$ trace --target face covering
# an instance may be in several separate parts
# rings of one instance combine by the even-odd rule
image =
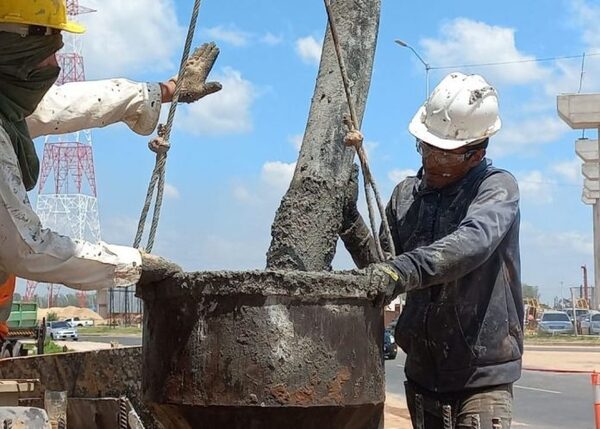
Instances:
[[[34,112],[39,103],[58,78],[61,68],[54,66],[47,66],[40,68],[39,64],[58,51],[63,45],[61,34],[45,36],[31,36],[23,37],[19,34],[4,32],[0,32],[0,121],[2,126],[8,134],[19,163],[22,177],[25,187],[28,191],[34,188],[39,176],[39,159],[36,152],[26,124],[25,119]]]
[[[469,161],[476,151],[469,151],[459,154],[435,148],[422,142],[417,142],[417,151],[421,154],[425,180],[426,184],[431,188],[438,189],[448,186],[456,182],[466,175],[472,166]]]

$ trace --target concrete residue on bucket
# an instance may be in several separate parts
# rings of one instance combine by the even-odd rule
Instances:
[[[256,413],[267,413],[277,408],[295,408],[295,413],[303,409],[308,413],[311,407],[330,408],[330,412],[343,419],[345,409],[367,406],[380,409],[384,401],[384,379],[382,361],[383,322],[381,308],[373,304],[377,293],[365,276],[345,273],[317,273],[276,271],[232,272],[214,272],[190,273],[178,279],[144,287],[137,292],[145,302],[143,389],[147,401],[170,406],[170,410],[182,406],[196,425],[215,413],[215,408],[227,407],[230,412],[237,407],[257,407]]]

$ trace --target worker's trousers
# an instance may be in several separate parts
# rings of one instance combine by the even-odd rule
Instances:
[[[493,387],[486,389],[479,389],[475,391],[468,391],[446,395],[429,395],[421,389],[407,381],[405,385],[407,401],[414,429],[509,429],[511,425],[513,396],[512,391],[512,384]]]

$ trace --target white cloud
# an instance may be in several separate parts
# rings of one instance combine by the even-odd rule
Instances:
[[[457,18],[443,25],[438,38],[427,38],[420,41],[425,53],[425,59],[431,62],[433,66],[440,66],[511,61],[522,61],[531,60],[535,56],[522,54],[517,48],[515,38],[515,29],[505,27],[495,26],[465,18]],[[516,64],[505,65],[501,67],[489,67],[485,69],[485,75],[493,83],[525,84],[534,81],[539,81],[549,73],[536,62],[524,62]]]
[[[81,20],[89,29],[83,38],[87,78],[112,77],[131,74],[141,71],[145,72],[171,70],[176,66],[173,60],[173,53],[180,52],[185,31],[178,21],[173,0],[157,0],[152,2],[152,7],[148,7],[147,0],[88,0],[85,5],[98,11],[81,16]]]
[[[296,51],[300,57],[305,63],[310,64],[318,65],[321,59],[322,47],[323,42],[316,39],[312,36],[309,36],[298,39],[296,42]]]
[[[388,177],[391,182],[395,184],[399,183],[405,179],[410,176],[415,176],[418,172],[412,169],[394,169],[388,173]]]
[[[540,171],[535,170],[527,173],[517,175],[521,199],[522,202],[527,202],[537,204],[548,204],[553,202],[553,188],[555,185],[555,181],[543,175]]]
[[[238,184],[233,186],[232,193],[235,200],[241,203],[252,203],[256,202],[256,198],[247,187],[243,185]]]
[[[240,71],[227,67],[219,74],[210,78],[221,82],[224,87],[221,91],[206,98],[197,103],[184,107],[179,118],[181,128],[194,135],[210,135],[237,134],[249,132],[253,129],[251,110],[253,104],[257,96],[256,90],[251,82],[243,78]]]
[[[556,116],[541,116],[537,117],[528,117],[520,121],[506,122],[500,132],[490,140],[490,145],[488,151],[492,158],[498,158],[514,154],[534,154],[539,150],[540,146],[549,143],[554,142],[570,131],[569,127],[565,124]]]
[[[261,178],[267,185],[280,192],[284,192],[288,189],[296,167],[296,162],[291,163],[287,163],[279,161],[272,162],[267,162],[263,165],[261,173]]]
[[[180,197],[180,193],[178,189],[173,185],[168,183],[165,183],[164,189],[164,193],[165,197],[172,199],[179,199]]]
[[[576,184],[581,182],[581,169],[582,161],[578,158],[574,158],[573,160],[560,162],[556,164],[551,167],[552,171],[566,180],[571,183]]]
[[[303,140],[303,135],[299,134],[298,135],[294,135],[289,137],[288,140],[293,146],[295,149],[299,151],[301,148],[301,147]]]
[[[265,44],[269,45],[270,46],[275,46],[281,44],[283,41],[283,37],[280,35],[275,35],[271,32],[267,32],[267,33],[263,35],[260,41]]]
[[[593,256],[593,238],[591,234],[586,234],[576,231],[559,231],[557,232],[543,231],[528,222],[522,222],[521,229],[529,244],[533,244],[540,249],[545,249],[545,253],[553,253],[563,256],[569,254],[576,254],[580,256]]]
[[[600,5],[596,4],[591,4],[583,0],[571,0],[570,4],[576,23],[583,32],[583,40],[589,47],[593,47],[595,48],[600,47],[600,34],[597,30],[597,24],[600,19]]]
[[[247,45],[249,41],[252,36],[251,34],[238,29],[234,25],[224,26],[220,25],[214,27],[208,28],[203,30],[203,32],[208,38],[227,43],[236,47],[242,47]]]
[[[581,38],[584,45],[584,49],[587,53],[596,52],[600,49],[600,33],[596,30],[598,20],[600,17],[600,6],[596,3],[589,2],[581,0],[571,0],[570,3],[571,20],[573,24],[581,33]],[[556,62],[556,72],[554,78],[549,80],[546,85],[546,93],[550,96],[554,97],[560,93],[578,92],[581,75],[581,59],[573,59],[571,60],[561,60]],[[587,57],[585,63],[582,87],[582,92],[596,92],[600,91],[600,61]]]

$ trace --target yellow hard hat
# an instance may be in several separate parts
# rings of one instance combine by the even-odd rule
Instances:
[[[66,0],[0,0],[0,23],[32,25],[47,27],[74,33],[85,33],[85,27],[77,23],[69,21],[67,14]]]

